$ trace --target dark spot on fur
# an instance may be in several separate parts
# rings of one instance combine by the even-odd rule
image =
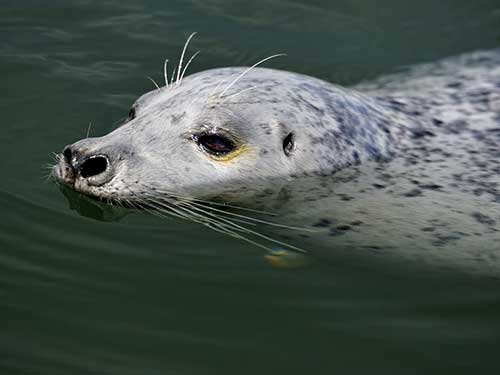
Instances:
[[[470,215],[480,223],[482,224],[489,225],[493,226],[496,222],[496,221],[488,216],[483,214],[479,212],[474,212]]]
[[[180,121],[185,115],[185,112],[182,113],[177,115],[172,115],[170,116],[171,120],[171,124],[174,125]]]
[[[420,128],[412,128],[411,130],[410,128],[411,136],[414,139],[419,139],[425,137],[432,136],[432,137],[436,135],[432,132],[426,129]]]
[[[349,201],[354,200],[354,197],[346,195],[340,195],[340,199],[343,201]]]
[[[331,225],[332,223],[333,222],[329,219],[325,218],[321,218],[319,221],[313,224],[314,227],[327,227]]]
[[[344,230],[340,230],[336,228],[331,228],[329,232],[329,235],[332,236],[338,236],[343,235],[347,232]]]
[[[435,231],[436,228],[434,227],[425,227],[421,228],[421,231],[426,232],[431,232]]]
[[[344,231],[351,230],[351,226],[346,224],[342,225],[340,225],[335,228],[342,231]]]
[[[408,197],[414,197],[421,196],[423,192],[422,191],[422,190],[415,188],[403,194],[403,196]]]
[[[359,154],[358,152],[354,150],[352,153],[353,159],[354,159],[354,163],[355,165],[359,165],[361,163],[360,159]]]
[[[366,143],[365,145],[365,149],[372,159],[376,161],[380,161],[382,160],[382,156],[379,149],[375,145],[370,143]]]
[[[442,188],[442,186],[434,183],[429,183],[427,184],[419,184],[419,186],[421,189],[434,190],[438,190]]]
[[[433,233],[433,237],[436,239],[431,243],[435,246],[439,246],[437,247],[443,246],[450,242],[460,240],[462,237],[463,233],[459,232],[452,232],[450,233],[445,233],[447,234],[439,233]]]
[[[446,131],[450,134],[458,134],[462,132],[467,129],[468,125],[466,121],[462,119],[459,119],[446,124],[445,127]]]

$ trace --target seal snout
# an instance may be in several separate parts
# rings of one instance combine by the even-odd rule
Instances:
[[[71,185],[84,184],[92,186],[99,186],[109,181],[113,176],[109,159],[107,155],[100,153],[91,153],[77,149],[72,145],[65,147],[63,151],[61,161],[63,165],[59,170],[63,181]]]

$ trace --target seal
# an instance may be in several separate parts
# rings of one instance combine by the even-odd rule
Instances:
[[[461,240],[466,250],[471,238],[487,239],[480,253],[500,270],[499,251],[500,189],[500,50],[473,53],[418,67],[399,75],[386,77],[348,89],[303,74],[258,67],[263,62],[280,55],[273,55],[249,67],[233,67],[208,70],[184,77],[187,68],[196,54],[183,67],[183,60],[191,35],[183,49],[178,67],[169,79],[165,62],[165,85],[143,95],[132,105],[126,123],[103,137],[84,139],[64,147],[52,172],[56,181],[88,196],[134,208],[154,209],[203,224],[232,236],[266,247],[246,235],[300,251],[301,247],[290,245],[248,228],[244,223],[270,222],[227,210],[229,204],[252,209],[284,207],[294,213],[315,213],[300,219],[307,229],[322,230],[329,239],[350,238],[345,247],[388,248],[386,238],[401,239],[405,228],[409,228],[406,247],[426,243],[430,249],[447,246],[453,251]],[[432,215],[421,212],[423,207],[434,210]],[[275,227],[283,226],[288,232],[292,226],[274,223]],[[470,257],[470,251],[463,250],[462,258]],[[410,221],[416,215],[420,217],[418,224]]]

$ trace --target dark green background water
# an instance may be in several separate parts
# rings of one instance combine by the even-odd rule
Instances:
[[[422,61],[500,45],[500,1],[371,1],[367,0],[303,1],[227,1],[204,0],[182,1],[1,1],[0,5],[0,167],[0,374],[224,374],[289,373],[354,374],[491,373],[500,372],[500,283],[495,280],[421,272],[410,274],[317,262],[303,269],[277,270],[264,261],[261,251],[193,224],[141,215],[128,216],[119,222],[107,223],[85,218],[72,211],[56,187],[44,180],[50,151],[59,151],[66,144],[84,137],[90,120],[94,137],[110,131],[125,114],[136,96],[153,88],[146,75],[161,80],[162,59],[177,57],[188,33],[198,31],[192,47],[203,50],[191,71],[229,65],[247,65],[275,52],[288,52],[288,57],[269,64],[347,85]]]

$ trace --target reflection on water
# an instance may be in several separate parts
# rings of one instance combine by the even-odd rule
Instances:
[[[80,215],[94,219],[104,221],[117,221],[127,214],[127,209],[122,206],[114,204],[108,204],[77,193],[73,190],[65,186],[61,186],[60,189],[66,198],[69,204],[69,208],[78,212]]]
[[[376,5],[367,2],[235,2],[209,1],[136,2],[128,1],[55,1],[43,8],[36,3],[7,1],[1,8],[0,70],[4,89],[0,157],[3,173],[0,185],[0,372],[7,374],[44,374],[287,373],[291,374],[314,370],[320,373],[469,373],[483,370],[498,371],[499,304],[497,279],[450,270],[436,271],[431,267],[381,266],[382,261],[356,261],[363,258],[336,253],[340,245],[322,250],[303,266],[277,245],[271,253],[192,223],[139,213],[108,222],[93,219],[115,219],[115,211],[81,197],[71,196],[72,211],[56,186],[42,181],[49,153],[85,136],[90,120],[94,136],[108,133],[115,121],[125,116],[134,97],[152,88],[145,76],[161,77],[161,65],[166,56],[176,56],[188,33],[198,31],[198,42],[203,54],[192,71],[227,65],[248,64],[274,52],[286,51],[289,57],[272,65],[347,84],[399,69],[405,65],[498,45],[498,1],[439,3],[427,1],[410,4],[387,0]],[[348,191],[335,191],[340,205],[318,228],[329,232],[350,225],[349,233],[328,237],[331,244],[347,240],[370,223],[349,214]],[[305,223],[308,211],[286,212],[290,205],[274,208],[289,225]],[[307,245],[314,253],[322,243],[301,236],[282,240]],[[371,205],[384,204],[375,188],[364,195]],[[273,236],[288,235],[261,225],[257,228]],[[373,259],[387,259],[382,249],[372,249]],[[404,210],[385,211],[385,215],[404,218]],[[388,236],[373,229],[373,235],[381,241]],[[445,200],[458,196],[438,197],[431,190],[425,195]],[[412,209],[427,215],[415,199]],[[425,251],[418,264],[425,265],[429,256]],[[359,205],[369,209],[368,202],[359,198]],[[439,217],[439,206],[433,208]]]

